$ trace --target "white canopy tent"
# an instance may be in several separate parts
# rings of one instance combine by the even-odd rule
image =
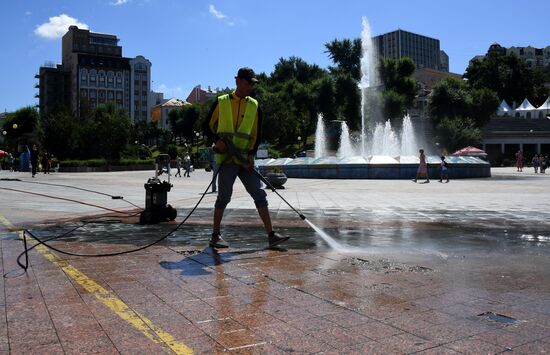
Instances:
[[[514,110],[510,108],[510,107],[505,100],[502,100],[497,110],[497,115],[500,116],[513,116]]]
[[[550,112],[550,95],[543,104],[536,109],[543,114],[543,117],[549,114]]]
[[[516,117],[530,118],[534,118],[537,114],[537,108],[536,108],[529,102],[527,98],[525,98],[523,102],[515,109],[516,115]]]

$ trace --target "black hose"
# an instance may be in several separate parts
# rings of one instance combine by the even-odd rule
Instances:
[[[83,191],[102,195],[107,196],[112,198],[110,199],[120,199],[133,206],[140,209],[144,209],[143,208],[129,201],[124,200],[123,196],[109,194],[94,190],[68,185],[50,183],[34,181],[28,181],[19,179],[11,178],[2,178],[0,181],[14,181],[26,183],[30,184],[34,184],[61,187],[70,188]]]
[[[213,177],[206,189],[196,204],[184,219],[174,228],[162,237],[155,241],[138,248],[119,252],[100,254],[84,254],[67,252],[47,244],[45,242],[55,239],[60,238],[60,236],[50,238],[46,240],[42,240],[26,229],[23,231],[38,242],[28,250],[25,242],[25,250],[17,257],[17,263],[26,270],[26,268],[21,264],[20,259],[24,254],[27,259],[28,251],[39,245],[43,245],[52,250],[65,255],[83,257],[104,257],[122,255],[140,251],[150,247],[160,242],[168,237],[181,227],[194,212],[209,190],[221,167],[214,173]],[[68,234],[66,232],[63,236]]]

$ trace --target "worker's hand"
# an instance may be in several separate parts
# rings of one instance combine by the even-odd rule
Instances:
[[[248,155],[248,159],[247,159],[246,163],[243,164],[243,167],[248,170],[251,171],[254,166],[254,156],[252,155]]]
[[[215,151],[222,154],[227,152],[227,146],[225,142],[223,140],[219,139],[220,140],[216,141],[214,148]]]

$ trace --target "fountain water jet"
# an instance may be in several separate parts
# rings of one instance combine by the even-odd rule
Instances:
[[[327,145],[323,117],[322,113],[318,115],[315,137],[315,158],[319,158],[327,155]]]
[[[411,179],[415,177],[418,166],[418,151],[420,147],[416,139],[410,117],[404,117],[400,135],[394,131],[389,120],[385,122],[379,118],[383,116],[378,113],[380,109],[369,98],[379,84],[376,67],[378,60],[367,18],[362,17],[362,33],[361,79],[359,86],[361,93],[361,130],[357,144],[354,146],[348,126],[343,122],[340,132],[340,146],[337,152],[337,157],[328,156],[328,142],[322,115],[318,116],[315,140],[315,158],[310,157],[291,159],[285,158],[257,161],[257,165],[263,174],[273,168],[281,168],[289,178],[349,178],[364,179],[372,178]],[[448,157],[447,161],[452,166],[450,178],[471,177],[490,177],[490,165],[481,159],[472,157]],[[427,157],[430,176],[438,176],[439,156],[433,155]]]

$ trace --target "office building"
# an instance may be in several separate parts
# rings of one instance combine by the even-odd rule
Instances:
[[[373,41],[378,50],[379,58],[388,58],[399,59],[405,57],[412,59],[418,69],[427,68],[442,71],[449,71],[449,58],[445,52],[440,50],[440,44],[439,40],[399,29],[398,30],[377,36],[373,37]]]

